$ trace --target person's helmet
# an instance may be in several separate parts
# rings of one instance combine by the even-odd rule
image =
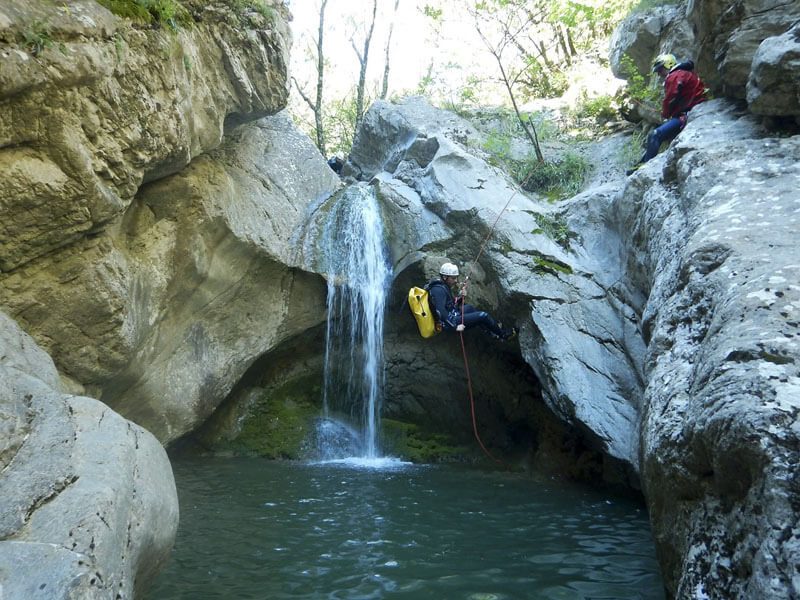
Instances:
[[[667,53],[658,55],[654,61],[652,71],[654,72],[658,71],[661,67],[665,67],[668,71],[675,67],[677,63],[677,58],[672,54]]]
[[[441,266],[439,274],[445,276],[458,276],[459,272],[458,268],[455,264],[447,262],[449,263],[445,263]]]

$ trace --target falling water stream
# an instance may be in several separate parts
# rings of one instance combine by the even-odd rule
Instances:
[[[341,459],[357,457],[372,460],[380,458],[377,440],[383,384],[383,333],[385,300],[390,280],[390,271],[384,246],[381,216],[374,190],[371,186],[355,185],[347,188],[330,209],[323,227],[319,246],[328,283],[328,301],[323,402],[323,415],[317,435],[320,457],[324,460]],[[342,444],[342,439],[353,439],[356,443],[353,448]],[[352,423],[342,422],[333,415],[348,416]]]
[[[146,596],[147,600],[292,599],[504,600],[535,599],[572,600],[663,600],[664,595],[646,513],[638,502],[565,482],[454,466],[414,465],[382,456],[377,443],[384,374],[382,337],[384,306],[390,280],[378,203],[370,186],[351,186],[322,211],[326,218],[315,229],[329,284],[323,410],[316,433],[318,458],[308,462],[273,462],[250,458],[181,459],[173,463],[180,501],[181,522],[171,559]]]

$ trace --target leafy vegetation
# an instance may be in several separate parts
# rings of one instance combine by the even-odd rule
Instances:
[[[640,73],[629,56],[625,55],[621,57],[620,64],[623,78],[627,80],[627,85],[626,92],[637,103],[650,110],[658,110],[661,96],[661,87],[657,85],[656,80],[648,75]]]
[[[240,13],[246,13],[251,11],[261,15],[270,23],[272,23],[276,17],[273,9],[267,4],[266,0],[230,0],[233,8]]]
[[[577,194],[583,185],[586,176],[590,168],[589,162],[576,152],[568,151],[555,161],[535,162],[529,159],[515,173],[516,178],[522,183],[524,190],[544,193],[550,200],[554,200]]]
[[[609,95],[602,95],[590,98],[584,90],[576,106],[572,109],[572,117],[577,119],[584,118],[589,118],[599,123],[608,121],[616,118],[618,111],[613,97]]]
[[[565,220],[557,217],[553,217],[539,213],[534,213],[534,217],[539,227],[530,233],[537,234],[542,233],[566,249],[569,249],[570,238],[575,236],[574,232],[570,231]]]
[[[30,51],[34,56],[38,56],[41,51],[45,48],[52,45],[51,30],[47,19],[37,21],[29,27],[23,28],[20,34],[23,46]]]
[[[534,257],[535,270],[541,273],[546,273],[556,275],[559,273],[568,274],[572,274],[573,272],[572,268],[568,265],[548,259],[540,255]]]
[[[673,4],[677,4],[680,0],[638,0],[640,1],[631,8],[631,12],[645,12],[654,8],[661,6]]]
[[[181,27],[189,26],[194,21],[188,11],[176,0],[95,0],[116,15],[144,23],[156,25],[167,28],[172,31],[176,31]]]
[[[433,463],[463,461],[475,457],[475,449],[445,433],[429,431],[415,424],[389,419],[381,419],[381,445],[387,453],[417,463]]]
[[[320,415],[320,408],[313,399],[320,397],[321,378],[316,376],[292,380],[272,392],[265,392],[253,402],[242,419],[241,429],[235,439],[220,443],[216,450],[221,451],[228,451],[238,455],[255,455],[271,458],[286,458],[295,459],[301,456],[304,441],[313,427],[313,421]]]

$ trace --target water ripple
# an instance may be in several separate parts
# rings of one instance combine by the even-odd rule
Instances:
[[[326,599],[358,600],[381,598],[417,600],[506,600],[522,598],[565,599],[664,600],[663,592],[645,511],[638,504],[577,487],[451,467],[392,466],[385,470],[345,464],[308,465],[244,459],[217,459],[200,461],[177,461],[174,466],[181,504],[181,524],[172,559],[147,596],[148,600],[254,598],[263,600]]]

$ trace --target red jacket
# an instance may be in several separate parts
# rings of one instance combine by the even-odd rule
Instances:
[[[706,88],[701,79],[692,71],[682,69],[682,63],[669,72],[664,82],[665,96],[662,105],[662,116],[666,118],[673,118],[687,112],[694,106],[706,100]]]

